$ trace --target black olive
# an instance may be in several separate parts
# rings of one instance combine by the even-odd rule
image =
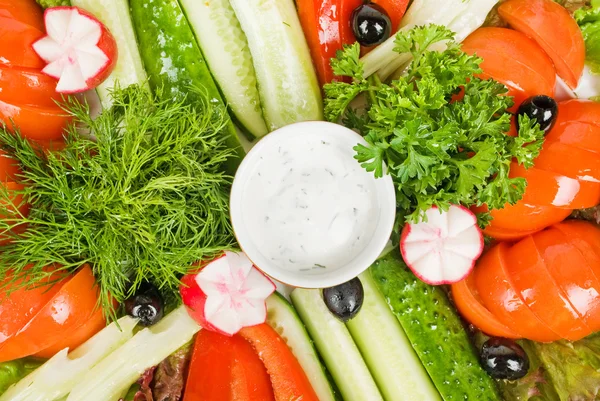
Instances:
[[[338,318],[345,322],[354,317],[359,311],[363,303],[364,297],[364,292],[362,284],[358,278],[355,278],[347,282],[333,287],[323,289],[323,295],[324,301],[329,310]]]
[[[529,359],[522,347],[512,340],[504,338],[490,338],[483,344],[481,352],[480,359],[483,368],[492,378],[499,379],[515,380],[524,377],[527,373],[529,369]]]
[[[551,97],[544,95],[537,95],[527,99],[519,106],[517,113],[517,127],[518,125],[518,116],[524,114],[537,121],[540,127],[544,132],[548,132],[553,126],[556,120],[558,113],[558,107],[556,101]]]
[[[162,319],[164,311],[164,302],[157,288],[153,285],[149,283],[143,283],[135,294],[135,295],[125,301],[125,305],[126,313],[131,316],[139,319],[142,326],[150,326],[155,324]]]
[[[385,10],[375,4],[364,4],[354,9],[352,16],[352,26],[353,32],[358,42],[363,46],[369,47],[377,45],[383,42],[391,36],[391,21]]]

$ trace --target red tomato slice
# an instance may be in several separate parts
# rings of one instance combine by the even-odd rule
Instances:
[[[98,290],[90,267],[86,265],[78,271],[42,309],[14,336],[0,345],[0,362],[16,359],[35,354],[57,343],[87,322],[92,314],[96,309],[98,298]]]
[[[372,2],[378,5],[386,11],[392,23],[392,34],[396,32],[399,29],[400,23],[408,7],[410,0],[372,0]]]
[[[271,380],[261,360],[252,347],[243,337],[237,335],[233,337],[233,353],[235,360],[232,369],[232,380],[230,385],[231,391],[231,400],[250,400],[262,401],[275,400]]]
[[[508,338],[520,338],[520,336],[503,324],[487,309],[482,304],[474,284],[474,275],[472,274],[465,279],[459,282],[452,284],[451,288],[452,298],[459,312],[465,319],[487,335]]]
[[[544,259],[552,262],[545,262],[550,273],[588,327],[593,331],[598,331],[600,327],[600,281],[591,266],[600,266],[600,257],[589,243],[572,231],[578,231],[577,226],[561,223],[548,229],[549,233],[543,232],[535,236],[535,241],[541,252]],[[568,255],[561,253],[564,246],[572,247],[573,251],[569,255],[572,259],[565,259]],[[583,223],[589,225],[593,229],[597,231],[596,236],[600,235],[599,230],[588,223]]]
[[[581,181],[543,170],[534,167],[527,169],[515,162],[511,163],[510,177],[524,177],[527,181],[527,187],[522,201],[528,204],[535,205],[549,205],[561,208],[576,209],[587,208],[595,206],[600,203],[600,183],[593,182]]]
[[[520,201],[513,205],[506,204],[504,208],[491,210],[491,215],[493,219],[489,227],[493,229],[499,229],[517,231],[537,231],[563,220],[570,215],[571,211],[567,209],[562,209],[551,206],[534,206]]]
[[[56,101],[61,101],[62,97],[55,90],[58,81],[38,71],[32,70],[8,67],[0,64],[0,100],[12,104],[52,107],[56,107]]]
[[[35,52],[32,47],[32,44],[44,36],[44,31],[35,28],[27,24],[5,17],[0,17],[0,64],[6,64],[13,66],[39,69],[44,68],[46,64]]]
[[[40,31],[44,32],[45,28],[43,20],[43,12],[40,6],[33,1],[27,0],[0,0],[0,17],[11,19],[28,25]]]
[[[559,108],[557,123],[576,122],[586,123],[598,126],[600,126],[600,103],[583,99],[571,99],[571,100],[560,102],[558,106]]]
[[[546,170],[572,178],[584,181],[600,182],[600,156],[596,153],[592,152],[570,145],[559,142],[549,142],[544,144],[539,156],[535,160],[535,166],[539,169]]]
[[[35,357],[48,359],[63,349],[68,348],[70,352],[84,343],[100,331],[106,326],[106,321],[103,312],[101,308],[97,308],[97,310],[90,316],[88,320],[79,327],[74,329],[73,333],[67,334],[64,338],[53,344],[49,347],[33,355]]]
[[[250,344],[238,335],[229,337],[207,330],[201,330],[196,337],[184,395],[184,401],[242,401],[275,400],[269,377],[263,364],[252,348]]]
[[[14,182],[16,179],[16,175],[21,172],[19,166],[18,162],[12,158],[9,157],[4,151],[0,150],[0,182]]]
[[[335,77],[330,65],[330,59],[336,57],[337,50],[342,50],[343,44],[350,44],[356,42],[351,25],[351,16],[353,11],[362,4],[362,0],[297,0],[298,14],[308,43],[319,80],[321,85],[332,81]]]
[[[484,229],[483,232],[486,236],[493,238],[500,241],[511,241],[525,237],[525,236],[533,234],[539,230],[532,230],[526,231],[506,229],[501,228],[490,225]]]
[[[253,347],[258,354],[265,366],[270,377],[276,401],[277,400],[289,400],[318,401],[318,398],[301,366],[285,342],[277,333],[273,328],[266,324],[261,324],[255,326],[243,328],[240,333]]]
[[[526,305],[514,288],[507,274],[505,257],[509,246],[505,243],[500,243],[487,251],[480,259],[474,272],[474,282],[484,306],[502,323],[524,338],[542,342],[550,342],[558,340],[560,337],[538,319]]]
[[[600,153],[600,141],[597,139],[600,138],[600,126],[588,123],[574,121],[562,123],[558,122],[546,136],[545,143],[558,142],[576,147],[585,150],[596,153]]]
[[[21,134],[29,139],[52,140],[62,139],[65,130],[71,121],[71,117],[67,116],[64,111],[57,107],[47,108],[15,105],[0,101],[0,121],[6,124],[9,128],[13,128],[13,122],[18,128]]]
[[[3,289],[0,293],[0,346],[17,334],[55,295],[60,291],[66,280],[60,281],[54,285],[50,283],[57,277],[53,278],[49,277],[42,286],[35,288],[27,289],[23,288],[7,293],[11,286],[5,288],[11,277],[7,277],[1,284]],[[23,280],[19,280],[15,283],[15,287],[20,284]]]
[[[577,254],[573,247],[563,243],[557,245],[564,254],[563,256],[547,247],[550,236],[554,235],[554,230],[543,230],[531,236],[526,237],[508,249],[506,255],[506,272],[514,288],[531,311],[554,332],[567,340],[575,341],[591,334],[591,329],[587,327],[578,313],[549,271],[556,272],[561,268],[556,264],[568,262],[568,258],[575,258]],[[578,261],[585,263],[580,256]],[[538,248],[542,254],[538,253]]]
[[[576,88],[583,71],[585,59],[585,46],[582,34],[577,23],[565,8],[551,0],[510,0],[501,4],[498,11],[502,18],[515,29],[534,39],[554,62],[558,74],[572,90]]]
[[[554,67],[551,60],[537,44],[519,32],[504,28],[487,27],[478,29],[465,39],[462,45],[462,50],[469,54],[476,54],[483,59],[481,66],[483,73],[481,77],[486,79],[491,77],[507,86],[509,91],[508,95],[514,97],[515,105],[512,109],[516,110],[523,100],[535,95],[544,94],[550,96],[554,95],[556,75]]]

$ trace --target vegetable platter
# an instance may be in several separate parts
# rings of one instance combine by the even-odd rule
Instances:
[[[501,401],[593,401],[600,397],[600,0],[0,0],[0,401]]]

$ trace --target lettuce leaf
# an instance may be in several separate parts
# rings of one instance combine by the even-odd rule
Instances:
[[[8,362],[0,363],[0,396],[12,385],[19,381],[41,365],[44,362],[29,358],[25,358]]]
[[[517,381],[497,381],[505,401],[589,401],[600,400],[600,332],[576,342],[561,341],[545,344],[528,341],[519,341],[527,353],[530,359],[530,370],[527,376]]]
[[[600,74],[600,0],[592,0],[590,7],[581,8],[575,12],[574,16],[580,27],[585,41],[586,51],[586,62],[589,66],[592,72],[596,74]]]

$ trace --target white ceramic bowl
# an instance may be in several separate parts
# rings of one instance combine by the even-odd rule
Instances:
[[[368,173],[362,169],[354,158],[355,152],[353,148],[359,143],[366,144],[363,138],[355,132],[340,125],[324,122],[303,122],[286,126],[269,134],[258,142],[246,156],[239,167],[232,187],[230,204],[232,225],[240,247],[259,269],[276,280],[295,287],[316,288],[331,287],[345,282],[357,276],[365,270],[375,261],[387,244],[392,231],[396,212],[395,189],[390,176],[386,175],[382,178],[376,179],[372,173]],[[264,158],[283,149],[292,152],[297,148],[298,141],[312,141],[315,137],[320,141],[329,141],[335,145],[335,157],[345,163],[354,163],[360,168],[354,169],[354,164],[348,164],[354,171],[354,177],[368,182],[372,191],[368,192],[369,199],[374,199],[368,208],[369,238],[362,240],[362,246],[357,245],[349,261],[328,264],[327,268],[295,270],[274,261],[264,252],[266,248],[259,245],[261,238],[256,229],[249,221],[248,202],[255,200],[248,198],[259,191],[261,196],[265,191],[265,187],[257,185],[257,172]],[[320,209],[318,214],[327,216],[330,210]],[[303,157],[307,153],[297,154]]]

